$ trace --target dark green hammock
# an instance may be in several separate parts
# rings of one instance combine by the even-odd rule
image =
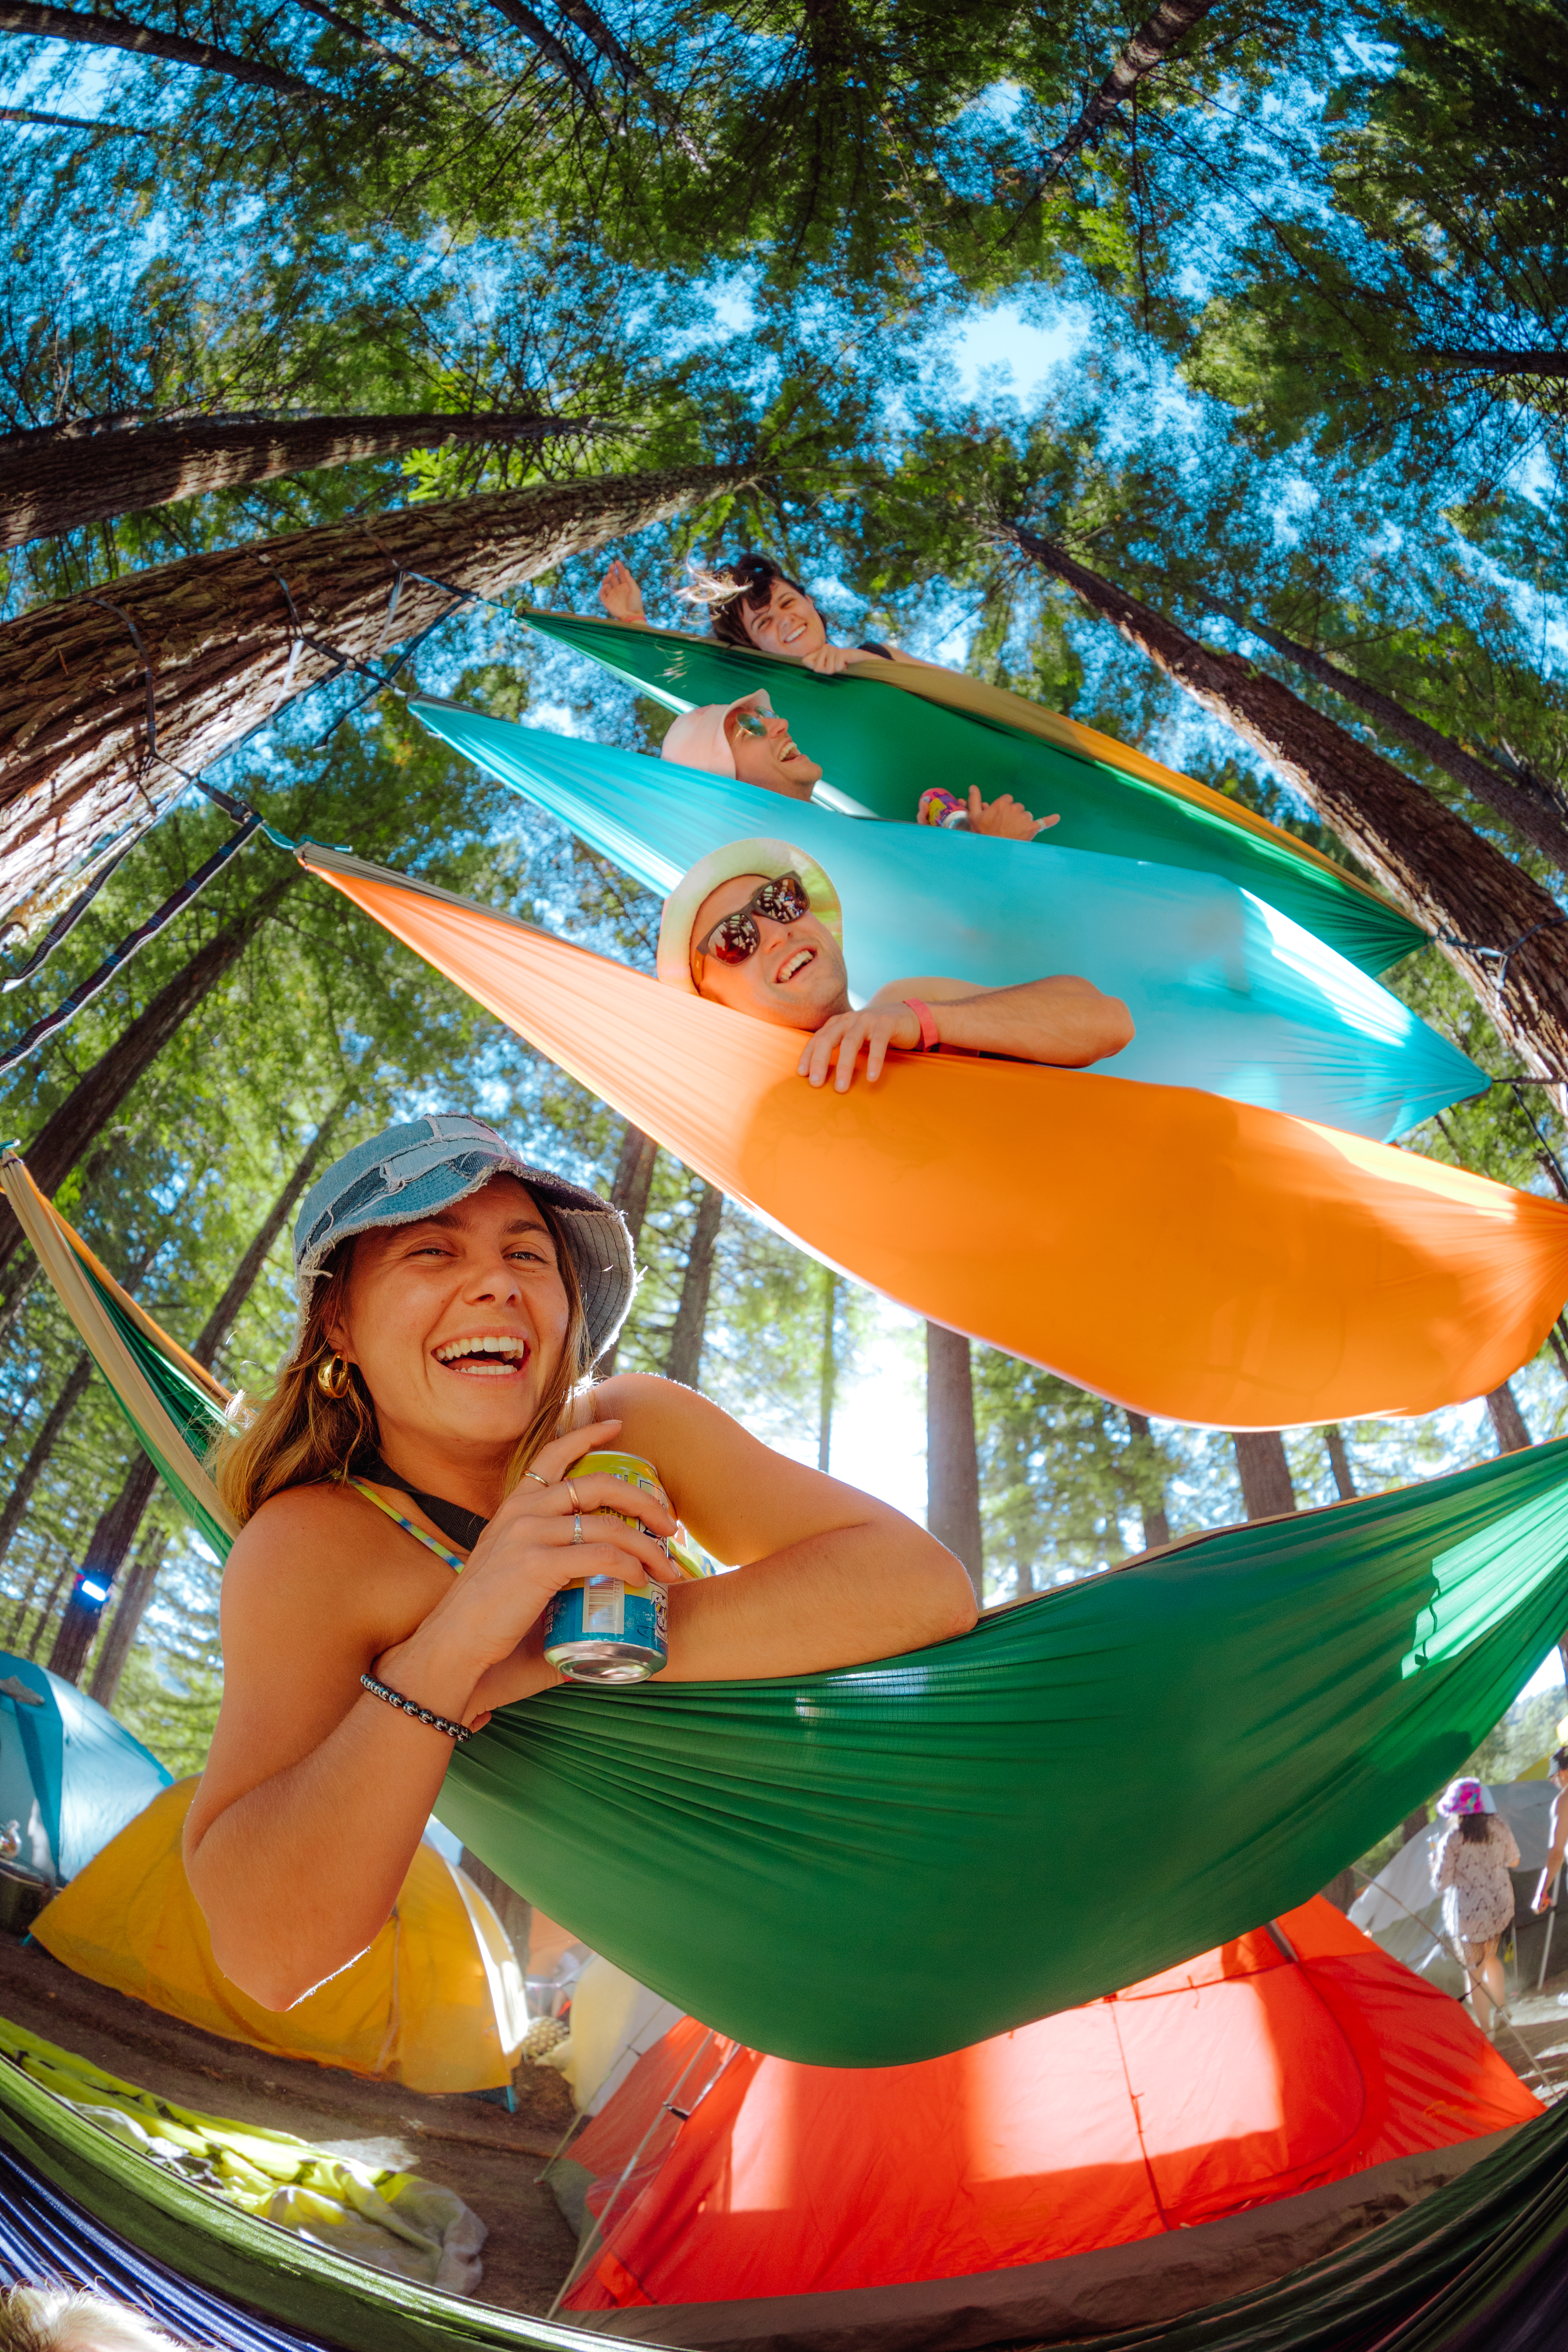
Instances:
[[[963,1638],[899,1659],[787,1680],[558,1689],[504,1711],[452,1759],[437,1811],[504,1880],[637,1978],[722,2032],[779,2056],[851,2067],[935,2056],[1114,1990],[1239,1934],[1303,1901],[1456,1770],[1568,1624],[1568,1440],[1402,1491],[1210,1535],[991,1616]],[[101,1271],[59,1294],[127,1412],[128,1368],[147,1383],[166,1420],[158,1465],[216,1423],[174,1348]],[[11,1165],[7,1188],[59,1283],[61,1251],[84,1247]],[[203,1476],[191,1451],[173,1490],[188,1500]]]
[[[359,2266],[237,2210],[123,2147],[10,2066],[0,2063],[0,2140],[27,2171],[0,2165],[0,2264],[20,2275],[107,2284],[187,2340],[237,2347],[237,2352],[289,2352],[246,2314],[351,2352],[584,2352],[605,2337],[452,2297]],[[1095,2352],[1556,2352],[1568,2338],[1568,2104],[1517,2131],[1502,2147],[1399,2216],[1280,2281],[1167,2323],[1094,2336]],[[1172,2263],[1182,2261],[1181,2240],[1171,2237]]]
[[[963,792],[975,783],[987,800],[1010,791],[1039,815],[1059,814],[1062,822],[1043,841],[1205,872],[1249,889],[1373,976],[1426,942],[1426,933],[1393,907],[1304,856],[1117,766],[868,676],[820,677],[795,662],[675,633],[523,609],[518,616],[676,709],[733,698],[764,686],[828,781],[879,816],[912,821],[921,793],[933,783]],[[928,673],[931,696],[941,692],[942,676]]]

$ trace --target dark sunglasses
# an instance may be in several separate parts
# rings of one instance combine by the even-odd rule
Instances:
[[[796,874],[790,872],[763,884],[743,907],[722,919],[692,950],[693,961],[709,955],[731,965],[742,964],[758,951],[762,937],[753,917],[759,915],[781,924],[799,919],[809,912],[809,901],[803,883]]]

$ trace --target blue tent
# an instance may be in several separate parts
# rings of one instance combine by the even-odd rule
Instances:
[[[0,1836],[14,1821],[19,1843],[15,1861],[57,1885],[69,1880],[170,1782],[173,1776],[106,1709],[70,1684],[17,1654],[0,1650]]]

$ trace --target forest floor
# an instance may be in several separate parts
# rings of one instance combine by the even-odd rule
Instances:
[[[538,2175],[574,2120],[564,2078],[550,2069],[521,2064],[515,2079],[516,2115],[478,2095],[428,2095],[305,2062],[288,2060],[213,2036],[72,1972],[37,1947],[0,1931],[0,2015],[131,2083],[210,2116],[293,2134],[319,2147],[373,2167],[405,2169],[457,2191],[488,2226],[479,2300],[536,2317],[546,2313],[575,2252],[575,2236]]]

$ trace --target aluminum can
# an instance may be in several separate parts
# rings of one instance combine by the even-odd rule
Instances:
[[[575,1580],[552,1596],[543,1616],[544,1657],[565,1679],[609,1685],[637,1683],[658,1672],[668,1661],[668,1591],[664,1583],[604,1575]],[[595,1451],[580,1458],[565,1474],[568,1479],[604,1474],[649,1492],[668,1508],[668,1500],[654,1465],[643,1457],[615,1451]],[[713,1563],[678,1529],[675,1538],[659,1545],[684,1578],[699,1578],[713,1573]],[[642,1525],[628,1513],[609,1513],[636,1527]]]

